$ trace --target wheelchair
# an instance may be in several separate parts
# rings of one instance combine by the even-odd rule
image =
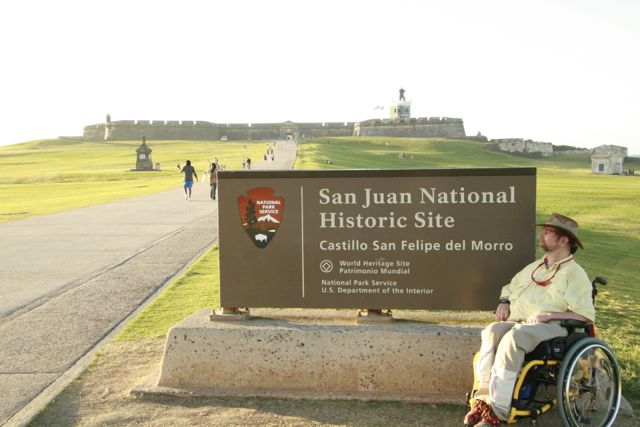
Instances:
[[[507,423],[512,424],[523,418],[529,418],[531,425],[537,425],[538,417],[556,406],[560,417],[565,427],[587,427],[612,426],[620,408],[621,396],[621,378],[618,363],[611,349],[603,342],[595,337],[595,328],[593,324],[574,320],[565,320],[560,323],[568,330],[568,335],[542,342],[531,352],[525,356],[525,361],[516,381],[512,398],[511,408]],[[467,402],[470,408],[475,402],[473,397],[478,387],[478,381],[474,373],[474,383],[473,390],[467,394]],[[606,280],[597,276],[592,283],[592,296],[594,303],[597,292],[596,285],[606,285]],[[479,354],[474,355],[474,367]]]

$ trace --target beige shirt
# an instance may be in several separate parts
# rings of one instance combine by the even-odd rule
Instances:
[[[595,321],[595,310],[591,294],[592,286],[584,269],[574,261],[571,256],[550,265],[544,263],[545,257],[530,264],[513,277],[510,283],[502,287],[501,298],[508,298],[511,302],[509,320],[525,320],[535,313],[561,312],[570,311],[581,315],[592,321]],[[532,273],[535,280],[541,282],[550,278],[556,273],[549,285],[541,286],[532,281]]]

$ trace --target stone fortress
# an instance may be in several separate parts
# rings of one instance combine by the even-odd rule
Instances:
[[[466,138],[463,120],[459,118],[437,117],[411,118],[411,101],[405,101],[403,89],[400,98],[390,106],[390,117],[386,119],[373,119],[360,122],[330,122],[296,123],[289,121],[281,123],[245,123],[223,124],[204,121],[125,120],[111,121],[110,115],[101,123],[85,126],[83,136],[87,140],[140,140],[143,136],[148,140],[217,140],[221,139],[238,140],[253,140],[298,139],[343,136],[429,137]]]

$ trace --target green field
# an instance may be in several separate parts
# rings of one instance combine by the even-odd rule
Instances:
[[[181,185],[181,176],[176,166],[190,159],[199,174],[208,167],[209,162],[215,157],[228,169],[241,169],[243,155],[256,160],[263,155],[266,141],[152,141],[147,144],[152,150],[153,163],[160,163],[161,172],[135,172],[136,150],[140,145],[140,141],[87,141],[68,139],[35,141],[0,147],[0,223],[13,220],[108,202],[170,189]]]
[[[640,405],[640,333],[635,325],[640,315],[640,287],[636,285],[640,261],[640,176],[607,176],[591,174],[589,157],[558,157],[547,159],[524,158],[488,150],[485,144],[465,141],[430,139],[370,138],[326,138],[300,143],[295,169],[348,168],[372,168],[376,169],[533,166],[537,167],[537,219],[544,219],[552,212],[561,212],[576,218],[580,223],[585,249],[576,255],[590,276],[603,275],[610,282],[598,296],[598,335],[613,347],[622,366],[624,394],[634,406]],[[169,141],[152,143],[154,162],[160,162],[165,171],[144,173],[128,172],[135,160],[134,152],[139,142],[117,142],[43,141],[0,148],[0,220],[5,221],[26,216],[47,213],[166,189],[179,185],[180,177],[175,168],[176,163],[190,157],[199,171],[206,167],[206,161],[216,156],[230,168],[239,168],[245,145],[254,159],[263,153],[264,142],[191,142]],[[176,281],[125,330],[120,338],[133,339],[138,337],[163,335],[173,323],[200,308],[218,305],[217,248],[205,255],[207,262],[199,262],[185,275]],[[629,163],[624,167],[640,170],[640,163]],[[211,291],[212,282],[216,291]]]

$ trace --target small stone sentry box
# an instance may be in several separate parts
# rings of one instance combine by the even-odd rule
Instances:
[[[136,151],[136,170],[143,170],[147,171],[153,170],[153,164],[151,154],[152,150],[146,145],[146,139],[144,136],[140,147]]]

